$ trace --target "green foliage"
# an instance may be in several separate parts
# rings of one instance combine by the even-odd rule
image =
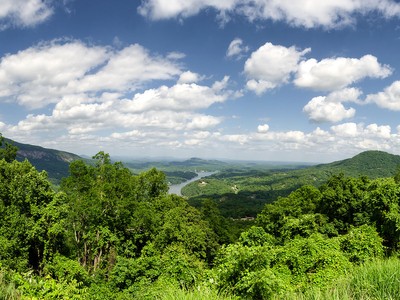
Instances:
[[[320,234],[316,233],[307,238],[298,237],[290,241],[284,246],[279,254],[278,261],[288,267],[292,275],[292,283],[299,287],[305,288],[311,283],[317,286],[323,286],[329,283],[342,274],[352,266],[340,248],[340,241],[334,238],[327,238]]]
[[[239,243],[235,243],[222,248],[217,257],[216,265],[213,271],[213,275],[218,287],[222,290],[229,291],[242,297],[247,297],[253,299],[269,299],[273,294],[278,293],[290,288],[290,272],[287,267],[280,265],[275,265],[277,252],[277,249],[269,246],[245,246]]]
[[[260,227],[253,226],[241,234],[239,241],[242,245],[247,246],[256,246],[271,245],[275,245],[276,243],[276,239],[271,235],[266,233],[264,229]]]
[[[5,142],[3,137],[1,133],[0,134],[0,160],[4,159],[7,162],[11,162],[16,159],[18,148],[11,143],[7,142]]]
[[[39,220],[43,217],[44,210],[53,200],[54,194],[49,183],[45,172],[38,173],[29,162],[19,162],[15,161],[8,163],[4,160],[0,160],[0,238],[1,244],[0,261],[3,265],[18,270],[23,271],[30,267],[36,270],[40,269],[48,246],[45,242],[45,237],[47,233],[47,229],[41,225]]]
[[[341,249],[352,263],[362,263],[378,258],[382,258],[384,253],[382,244],[383,240],[378,234],[374,226],[367,225],[361,225],[363,226],[352,228],[349,233],[341,237],[340,238]]]
[[[234,235],[235,233],[232,227],[234,226],[234,222],[222,216],[218,208],[217,204],[213,201],[209,199],[205,199],[202,204],[200,208],[201,215],[203,220],[208,221],[209,225],[215,234],[217,241],[220,245],[233,242],[235,238]]]
[[[393,299],[398,293],[398,260],[377,269],[385,254],[396,253],[400,240],[400,188],[394,178],[374,179],[347,177],[343,175],[332,176],[322,186],[305,185],[273,203],[267,204],[257,218],[255,226],[248,227],[239,235],[233,225],[239,222],[225,218],[219,209],[219,202],[212,198],[204,200],[196,210],[184,198],[169,194],[165,175],[154,168],[137,175],[133,174],[120,163],[113,163],[107,153],[98,152],[92,165],[79,160],[70,164],[70,176],[63,180],[59,193],[53,191],[45,173],[36,171],[28,161],[23,162],[0,160],[0,295],[6,299],[136,299],[263,299],[315,299],[339,295],[336,299]],[[230,192],[240,200],[242,185],[236,185]],[[336,286],[342,282],[347,289],[341,292]],[[390,273],[392,277],[384,277],[384,271]],[[274,184],[284,184],[278,180]]]
[[[392,300],[399,299],[400,291],[400,283],[399,279],[400,271],[400,259],[393,257],[385,260],[380,259],[371,261],[365,264],[355,267],[342,277],[340,277],[329,285],[323,288],[311,286],[305,291],[293,293],[287,293],[280,297],[275,297],[272,299],[293,300],[307,300],[311,299],[340,300],[364,300],[368,299],[381,300]]]
[[[217,203],[222,215],[226,217],[239,218],[248,216],[255,217],[263,208],[265,204],[272,203],[280,197],[286,197],[292,192],[306,185],[318,187],[330,180],[333,174],[343,174],[348,177],[366,176],[372,179],[383,177],[391,177],[395,175],[396,169],[400,164],[400,156],[390,154],[380,151],[366,151],[352,158],[328,164],[299,168],[302,166],[282,166],[278,169],[273,169],[269,166],[248,168],[241,167],[221,169],[219,173],[204,180],[208,184],[199,185],[198,181],[183,187],[182,194],[187,197],[192,205],[199,207],[204,199],[212,199]]]

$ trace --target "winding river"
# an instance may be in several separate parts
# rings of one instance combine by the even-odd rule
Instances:
[[[202,172],[197,172],[197,176],[194,178],[186,181],[179,184],[171,185],[169,188],[169,193],[171,194],[175,194],[179,196],[182,196],[181,191],[182,188],[188,184],[195,181],[205,177],[210,176],[217,173],[219,171],[214,171],[210,172],[200,171]]]

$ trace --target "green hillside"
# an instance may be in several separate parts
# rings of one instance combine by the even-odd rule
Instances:
[[[371,178],[388,177],[393,176],[396,171],[397,167],[400,166],[400,156],[381,151],[366,151],[357,155],[352,158],[327,164],[320,165],[315,167],[316,168],[328,170],[334,173],[342,172],[346,175],[351,176],[361,176],[363,175]]]
[[[380,151],[365,151],[349,159],[293,170],[288,169],[244,170],[239,169],[226,171],[223,170],[217,174],[204,179],[200,182],[194,182],[186,186],[182,190],[182,194],[188,198],[190,203],[195,206],[199,207],[204,199],[212,199],[217,202],[221,211],[225,216],[237,218],[246,217],[254,217],[263,207],[267,203],[271,203],[281,196],[286,196],[301,186],[309,184],[318,186],[325,182],[331,175],[342,173],[347,176],[357,177],[362,176],[366,176],[370,178],[389,177],[393,176],[400,165],[400,156]]]
[[[18,148],[17,157],[17,161],[22,161],[26,159],[39,171],[45,170],[48,174],[49,179],[53,182],[57,183],[64,177],[69,176],[69,163],[73,161],[78,159],[82,159],[81,157],[75,154],[67,152],[51,149],[45,148],[38,146],[27,144],[20,143],[13,141],[9,139],[5,139],[5,141],[13,144]]]

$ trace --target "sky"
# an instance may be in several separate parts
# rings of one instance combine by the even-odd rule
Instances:
[[[329,162],[350,157],[367,150],[380,150],[400,155],[400,1],[386,0],[117,0],[0,0],[0,134],[17,141],[91,156],[102,150],[113,156],[140,157],[205,158],[276,161]]]

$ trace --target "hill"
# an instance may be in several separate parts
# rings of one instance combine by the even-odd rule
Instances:
[[[182,189],[182,194],[188,198],[190,203],[195,206],[199,207],[204,199],[212,199],[217,203],[224,216],[238,218],[251,216],[252,218],[263,208],[266,203],[270,203],[274,201],[280,196],[286,196],[301,186],[309,184],[316,186],[323,184],[330,176],[341,173],[347,176],[357,177],[362,176],[366,176],[370,178],[387,177],[393,176],[400,165],[400,156],[391,154],[381,151],[365,151],[351,158],[331,163],[296,169],[272,169],[258,170],[241,169],[222,171],[215,175],[202,179],[201,184],[198,182],[194,182],[186,186]]]
[[[324,169],[330,171],[334,173],[339,173],[341,172],[348,176],[354,176],[352,177],[362,176],[366,176],[370,178],[388,177],[394,175],[397,169],[400,164],[400,156],[381,151],[365,151],[351,158],[327,164],[315,166],[316,169]]]
[[[4,140],[18,147],[17,158],[18,161],[22,161],[26,159],[39,171],[45,170],[48,174],[49,179],[53,182],[57,183],[64,177],[69,176],[69,163],[75,160],[82,159],[81,157],[75,154],[63,151],[56,150],[28,144],[19,143],[9,139]]]

